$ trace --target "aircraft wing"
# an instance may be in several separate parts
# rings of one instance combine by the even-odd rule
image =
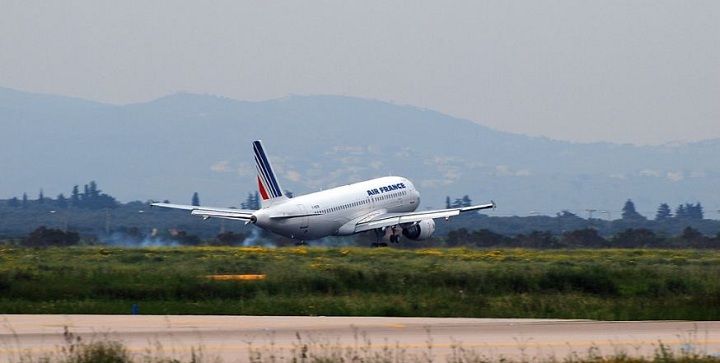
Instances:
[[[190,211],[192,215],[196,215],[201,216],[205,219],[212,218],[220,218],[249,221],[254,210],[250,210],[227,208],[207,207],[187,205],[163,203],[152,203],[151,206],[165,208],[186,210]]]
[[[372,213],[357,222],[355,228],[355,232],[360,232],[380,228],[417,222],[428,219],[444,218],[447,219],[453,216],[459,215],[460,213],[485,209],[495,208],[496,206],[494,202],[466,207],[424,211],[420,211],[405,213],[380,213],[376,214]]]

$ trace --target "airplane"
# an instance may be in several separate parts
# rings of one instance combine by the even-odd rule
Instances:
[[[420,194],[409,179],[397,176],[390,176],[377,178],[291,198],[287,196],[279,182],[261,141],[256,139],[253,143],[257,173],[258,192],[261,198],[259,210],[253,210],[186,205],[166,203],[151,203],[155,207],[186,210],[205,219],[212,218],[220,218],[243,221],[247,224],[252,224],[270,232],[296,240],[296,245],[304,245],[306,241],[331,236],[347,236],[371,230],[375,231],[377,240],[371,247],[386,247],[387,243],[381,241],[389,228],[391,232],[389,238],[390,243],[399,243],[401,234],[410,240],[417,241],[430,238],[436,229],[434,219],[443,218],[448,219],[461,213],[497,207],[494,202],[464,207],[422,211],[417,211],[420,201]]]

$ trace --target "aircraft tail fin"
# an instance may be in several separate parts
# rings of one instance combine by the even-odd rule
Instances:
[[[278,181],[260,140],[257,140],[253,142],[257,172],[258,189],[261,199],[261,209],[289,199],[284,194],[282,189]]]

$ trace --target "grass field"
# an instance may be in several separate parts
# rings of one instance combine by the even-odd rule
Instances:
[[[664,250],[497,250],[455,249],[414,250],[349,248],[201,248],[58,248],[38,249],[0,248],[0,313],[128,314],[136,304],[140,314],[223,314],[417,316],[533,318],[580,318],[608,320],[686,319],[691,320],[720,320],[720,251]],[[265,275],[262,279],[213,279],[207,275],[238,275]]]

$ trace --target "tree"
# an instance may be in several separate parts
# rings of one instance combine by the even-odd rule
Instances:
[[[80,207],[80,201],[81,199],[79,191],[79,186],[75,185],[72,190],[70,199],[70,203],[71,207],[76,207],[74,208]]]
[[[173,239],[182,245],[187,246],[198,246],[202,244],[202,240],[196,235],[189,234],[185,231],[178,231],[176,235],[175,235]]]
[[[702,205],[699,202],[694,205],[689,203],[681,204],[676,208],[675,218],[680,219],[692,219],[703,220],[704,216]]]
[[[451,201],[450,196],[446,196],[446,207],[449,208],[458,208],[467,207],[472,205],[472,201],[468,195],[465,195],[461,198],[456,198],[452,204],[449,202]]]
[[[694,248],[698,247],[702,247],[705,238],[701,232],[688,226],[684,229],[682,234],[678,239],[684,244],[680,247],[688,248],[689,247]]]
[[[241,208],[243,209],[247,209],[256,210],[260,209],[259,193],[257,191],[253,194],[254,193],[248,193],[248,196],[245,201],[241,203]]]
[[[687,211],[685,205],[681,204],[676,208],[675,217],[678,219],[687,219],[688,216]]]
[[[558,239],[552,235],[552,232],[548,231],[540,231],[536,230],[527,235],[521,234],[515,236],[521,247],[526,248],[558,248]]]
[[[230,246],[241,245],[245,239],[245,235],[242,233],[236,233],[229,231],[218,234],[213,242],[213,245],[224,246]]]
[[[481,229],[476,231],[473,231],[470,237],[473,245],[479,247],[506,246],[511,244],[510,238],[500,234],[491,231],[487,229]]]
[[[575,230],[563,233],[560,242],[561,247],[607,247],[608,243],[607,240],[599,235],[597,230],[593,228],[585,228],[583,229]]]
[[[67,199],[62,193],[57,196],[56,203],[57,207],[63,209],[67,208],[68,202],[67,203]]]
[[[98,190],[96,181],[91,181],[89,185],[89,187],[86,187],[87,193],[87,198],[92,199],[94,199],[100,196],[100,190]]]
[[[450,231],[447,236],[447,243],[446,241],[447,246],[452,247],[461,246],[465,246],[469,244],[470,236],[469,231],[465,228],[458,228],[460,229]]]
[[[702,205],[699,202],[694,205],[688,205],[688,213],[690,218],[693,219],[701,220],[705,217],[704,216]]]
[[[79,234],[75,232],[66,232],[56,229],[49,229],[43,226],[42,226],[31,232],[27,238],[23,240],[23,245],[30,247],[66,246],[73,246],[78,244],[80,240]]]
[[[631,220],[646,219],[636,211],[635,206],[631,199],[628,199],[622,209],[622,219],[629,220]]]
[[[200,206],[200,202],[198,193],[196,192],[195,192],[192,197],[192,206]]]
[[[657,221],[664,221],[670,219],[668,218],[672,218],[672,214],[669,205],[665,203],[663,203],[659,206],[655,219]]]
[[[78,185],[74,186],[70,200],[70,206],[75,207],[93,209],[116,208],[118,205],[117,201],[112,197],[107,194],[103,193],[99,190],[95,181],[92,181],[88,184],[84,184],[84,192],[80,194]]]
[[[9,207],[16,208],[20,207],[22,205],[17,197],[12,197],[14,198],[9,199],[7,203]]]
[[[97,197],[93,199],[93,203],[91,208],[97,209],[112,208],[117,208],[118,204],[114,197],[109,196],[108,194],[102,193]]]
[[[643,247],[656,247],[660,244],[661,240],[653,231],[643,228],[634,229],[629,228],[624,231],[617,234],[612,238],[612,247],[634,248]]]

